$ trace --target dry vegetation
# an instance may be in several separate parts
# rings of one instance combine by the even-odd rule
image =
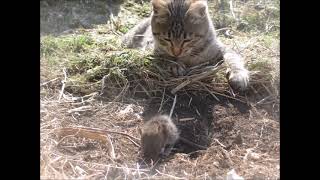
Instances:
[[[226,81],[224,63],[212,70],[214,65],[205,64],[192,70],[186,77],[172,78],[166,67],[167,60],[155,58],[150,52],[125,49],[120,46],[120,37],[142,18],[148,16],[150,12],[149,1],[110,1],[106,3],[101,1],[41,1],[41,96],[41,179],[224,179],[233,168],[238,175],[248,179],[279,179],[279,154],[280,148],[279,129],[279,79],[279,1],[273,0],[255,1],[251,0],[219,1],[209,1],[211,14],[222,41],[232,47],[244,57],[251,74],[251,85],[246,93],[239,94],[231,90]],[[178,142],[172,155],[158,163],[154,168],[142,167],[139,163],[139,139],[138,128],[145,118],[157,112],[169,114],[171,110],[183,137],[208,148],[204,151]],[[171,92],[176,92],[176,102],[173,107],[175,96]],[[53,24],[59,24],[56,28]]]

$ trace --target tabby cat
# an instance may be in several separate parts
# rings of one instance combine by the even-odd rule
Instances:
[[[171,66],[173,74],[180,76],[185,74],[187,68],[209,61],[215,63],[223,59],[227,63],[228,69],[227,73],[229,82],[232,87],[239,90],[245,90],[249,83],[249,71],[244,67],[244,63],[242,57],[229,48],[228,48],[217,39],[216,33],[208,11],[207,0],[152,0],[153,11],[150,17],[145,19],[123,36],[122,41],[125,46],[129,48],[136,48],[145,49],[152,48],[155,54],[173,59],[177,62]]]

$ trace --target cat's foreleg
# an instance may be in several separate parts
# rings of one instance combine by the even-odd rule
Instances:
[[[223,47],[220,49],[222,50],[223,58],[228,67],[227,70],[227,76],[229,83],[231,87],[237,90],[243,91],[243,90],[247,89],[247,88],[249,84],[249,72],[245,67],[243,58],[233,50],[231,48]]]

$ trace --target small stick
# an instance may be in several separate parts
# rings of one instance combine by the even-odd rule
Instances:
[[[107,130],[94,128],[85,127],[81,127],[88,130],[97,131],[99,131],[107,133],[112,133],[126,136],[136,140],[140,140],[140,139],[135,137],[123,132],[120,132]]]
[[[61,99],[65,88],[65,84],[67,79],[66,69],[64,68],[63,67],[64,78],[65,79],[60,82],[62,82],[62,86],[58,101],[60,102]]]
[[[184,179],[186,178],[182,178],[171,175],[163,173],[162,174],[159,170],[155,169],[157,173],[161,174],[159,175],[164,175],[170,177],[170,178],[179,179]]]
[[[111,140],[107,134],[106,137],[106,138],[109,143],[110,147],[110,153],[109,154],[112,159],[116,159],[115,150],[114,152],[114,147]]]
[[[171,108],[169,117],[171,118],[172,116],[173,111],[175,107],[177,95],[175,94],[174,102],[173,103],[172,108]]]
[[[218,91],[213,91],[213,93],[218,94],[218,95],[226,97],[232,99],[239,101],[243,103],[247,104],[247,102],[243,100],[230,96],[222,93],[216,92]]]
[[[57,129],[58,132],[58,130],[62,131],[60,130],[65,131],[75,131],[75,130],[77,131],[82,129],[83,130],[92,131],[100,133],[104,133],[104,134],[108,133],[112,133],[126,136],[136,140],[138,141],[141,140],[137,138],[128,134],[121,132],[107,130],[94,128],[86,127],[71,127],[69,128],[63,128]]]
[[[196,118],[183,118],[179,119],[179,121],[185,121],[194,120]]]
[[[48,81],[41,84],[40,87],[45,85],[51,82],[58,80],[60,78],[55,78],[53,79]]]
[[[266,89],[270,96],[273,94],[267,86],[263,83],[262,82],[262,86]]]
[[[90,109],[91,109],[92,106],[88,106],[90,105],[86,106],[83,106],[69,110],[68,109],[68,113],[77,112],[86,111]]]
[[[235,20],[237,20],[237,19],[234,13],[233,8],[232,0],[230,0],[229,3],[230,10],[232,15]]]
[[[196,112],[201,118],[201,115],[197,108],[196,107]]]
[[[205,65],[208,65],[209,63],[210,62],[205,62],[203,63],[202,63],[198,65],[190,67],[189,70],[191,70],[199,68]]]
[[[150,93],[144,88],[146,87],[143,87],[139,82],[138,84],[147,95],[149,98],[151,97]]]
[[[261,100],[254,105],[257,105],[262,103],[271,97],[270,95],[266,97]]]
[[[75,167],[77,168],[74,167],[70,161],[68,163],[71,167],[72,170],[74,174],[77,174],[75,170],[76,168],[78,171],[85,172],[87,175],[87,172],[83,170],[83,169],[78,166]]]
[[[260,131],[260,135],[259,138],[260,140],[263,134],[263,132],[265,125],[265,121],[264,121]]]
[[[164,97],[165,93],[165,88],[164,88],[161,102],[160,106],[158,110],[158,112],[160,112],[162,108],[163,104]]]
[[[188,105],[190,108],[190,105],[192,101],[192,96],[189,101]]]
[[[77,162],[85,164],[98,165],[96,166],[108,167],[118,169],[123,169],[124,167],[114,165],[116,166],[114,166],[110,164],[102,164],[93,162],[89,162],[81,160],[74,159],[70,158],[71,159],[67,159],[74,162]],[[140,171],[149,172],[149,170],[145,169],[140,169]],[[133,170],[137,170],[134,168],[127,168],[126,166],[127,169],[135,171]]]
[[[225,30],[228,30],[232,28],[229,27],[226,27],[218,29],[215,31],[217,32]]]
[[[103,95],[105,87],[105,82],[106,78],[107,78],[111,75],[109,74],[104,76],[103,77],[101,81],[101,89],[100,96]]]
[[[243,158],[243,161],[247,161],[247,158],[250,153],[251,153],[254,148],[248,148],[247,150],[246,148],[246,153]]]
[[[181,89],[189,84],[193,82],[195,82],[207,77],[212,74],[216,73],[216,72],[218,69],[218,65],[219,65],[224,61],[220,61],[220,62],[216,64],[213,68],[207,71],[196,76],[192,79],[187,79],[187,80],[183,82],[175,88],[172,90],[171,91],[172,94],[174,94]]]
[[[219,141],[218,139],[214,138],[215,141],[224,148],[225,148],[227,147],[220,142]]]
[[[136,147],[140,148],[140,145],[134,141],[129,137],[127,137]]]
[[[203,83],[199,82],[201,86],[203,86],[205,90],[211,94],[219,103],[221,101],[207,88]]]

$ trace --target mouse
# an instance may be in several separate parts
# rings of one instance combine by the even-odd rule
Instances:
[[[154,162],[158,161],[160,157],[169,155],[172,149],[179,138],[179,133],[178,129],[171,119],[168,115],[155,115],[145,122],[141,128],[139,128],[139,132],[141,136],[141,147],[142,155],[145,160]]]

